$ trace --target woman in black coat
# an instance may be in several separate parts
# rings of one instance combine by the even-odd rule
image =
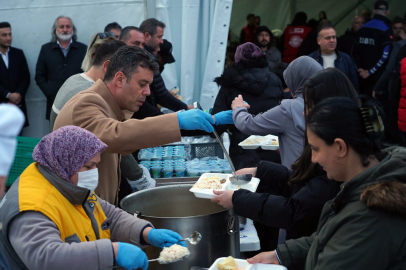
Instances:
[[[224,111],[231,110],[231,103],[238,95],[242,95],[244,99],[250,106],[248,110],[250,114],[258,114],[266,111],[278,105],[283,97],[283,88],[280,80],[274,73],[270,72],[266,58],[261,49],[253,44],[248,42],[237,47],[235,58],[236,64],[226,68],[221,76],[216,78],[215,81],[221,88],[216,98],[212,112],[213,115],[219,112]],[[280,157],[278,153],[274,151],[265,151],[260,149],[254,150],[243,150],[238,144],[250,136],[241,132],[233,125],[226,125],[224,126],[216,126],[216,131],[220,134],[228,130],[230,137],[230,148],[229,153],[234,165],[236,169],[255,166],[262,160],[268,160],[280,163]]]
[[[247,168],[240,170],[237,174],[251,173],[261,181],[256,193],[241,189],[234,191],[214,191],[217,196],[211,200],[227,208],[233,208],[236,214],[253,220],[269,227],[274,227],[286,230],[286,237],[279,237],[280,241],[311,235],[316,229],[324,204],[335,197],[339,190],[339,183],[328,179],[325,173],[320,166],[311,162],[311,149],[305,136],[305,147],[300,157],[292,166],[293,171],[281,165],[270,162],[260,162],[258,168]],[[344,73],[333,67],[316,73],[305,83],[303,93],[305,104],[305,114],[319,102],[329,97],[345,96],[356,100],[357,93]],[[277,239],[269,239],[272,235],[266,235],[263,227],[257,228],[260,239],[266,241],[261,243],[261,248],[263,244],[269,251],[276,248]]]

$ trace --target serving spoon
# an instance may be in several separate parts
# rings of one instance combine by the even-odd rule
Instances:
[[[214,134],[222,149],[230,165],[232,172],[232,176],[228,178],[233,185],[244,185],[250,182],[252,178],[252,174],[250,174],[236,175],[236,171],[234,166],[228,153],[215,129],[214,128],[213,134]],[[204,111],[198,102],[194,102],[194,108],[197,109]]]
[[[192,245],[196,245],[201,241],[202,237],[200,233],[196,231],[188,237],[183,239],[178,240],[178,242],[183,241],[189,241]],[[162,263],[160,262],[160,264],[167,264],[176,262],[181,260],[185,257],[183,257],[176,260],[166,263]],[[108,270],[120,267],[120,266],[117,265],[112,267],[103,269],[104,270]],[[150,262],[159,261],[159,258],[154,259],[148,260],[148,262]]]

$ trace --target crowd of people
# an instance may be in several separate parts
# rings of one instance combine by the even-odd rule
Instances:
[[[261,18],[252,14],[247,15],[247,26],[241,30],[240,45],[227,52],[227,59],[233,51],[233,61],[228,61],[222,75],[213,79],[220,88],[210,113],[195,109],[169,92],[161,76],[165,64],[174,62],[171,43],[163,38],[166,24],[153,18],[144,21],[138,26],[122,27],[115,22],[107,25],[103,32],[95,33],[87,46],[77,41],[76,29],[70,17],[58,16],[53,24],[51,42],[43,45],[37,61],[35,79],[47,99],[47,114],[52,132],[41,139],[33,153],[34,162],[26,168],[5,193],[4,183],[14,156],[16,137],[24,124],[28,126],[25,99],[30,77],[24,52],[11,46],[12,39],[11,26],[6,22],[0,23],[0,101],[11,104],[0,104],[0,198],[5,194],[0,202],[0,269],[111,269],[117,265],[129,269],[148,269],[148,258],[142,249],[149,245],[163,248],[176,244],[186,246],[177,232],[160,228],[117,207],[121,198],[131,192],[125,191],[127,185],[139,190],[154,187],[150,174],[131,154],[138,150],[180,141],[182,135],[195,134],[230,133],[230,155],[238,174],[251,174],[261,180],[256,192],[241,189],[212,192],[216,195],[211,201],[253,220],[261,242],[261,250],[247,261],[251,263],[280,264],[292,269],[406,269],[406,263],[406,149],[406,16],[388,21],[389,7],[387,1],[375,1],[373,18],[368,18],[367,12],[353,18],[350,29],[339,38],[325,11],[320,11],[319,20],[308,20],[305,12],[298,12],[290,25],[278,36],[266,26],[261,25]],[[244,150],[237,145],[250,135],[278,135],[279,151]],[[177,113],[162,114],[159,104]]]

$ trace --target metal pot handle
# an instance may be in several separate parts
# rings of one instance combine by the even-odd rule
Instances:
[[[235,220],[235,216],[229,216],[228,219],[227,229],[227,233],[230,235],[234,235],[236,232],[236,230],[234,228]]]

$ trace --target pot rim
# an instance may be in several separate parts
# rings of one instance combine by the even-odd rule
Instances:
[[[155,218],[164,219],[181,219],[192,218],[209,216],[217,214],[222,213],[226,211],[232,210],[230,209],[223,208],[223,210],[222,210],[208,214],[192,216],[182,217],[161,217],[157,216],[145,215],[140,212],[142,214],[137,217]],[[150,192],[152,189],[148,189],[144,190],[138,191],[128,195],[121,200],[120,205],[121,209],[131,214],[135,215],[135,213],[130,212],[124,209],[123,204],[123,202],[127,200],[131,197],[134,197],[139,195],[137,194],[147,193],[145,192]],[[186,186],[191,188],[194,185],[190,184],[180,184],[176,185],[165,186],[157,187],[152,188],[154,189],[162,189],[175,188],[186,187]]]

